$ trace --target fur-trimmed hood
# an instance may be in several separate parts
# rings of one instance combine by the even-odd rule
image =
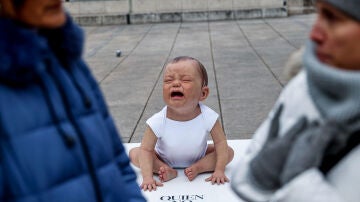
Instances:
[[[75,61],[81,57],[84,38],[83,36],[83,32],[78,26],[74,24],[71,18],[68,15],[66,22],[61,28],[50,30],[36,30],[25,27],[17,22],[9,19],[0,18],[0,81],[2,81],[19,84],[28,82],[36,77],[39,73],[45,69],[45,62],[51,55],[55,56],[64,67],[71,67],[71,61]]]

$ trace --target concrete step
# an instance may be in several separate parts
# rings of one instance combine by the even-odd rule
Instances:
[[[253,19],[262,18],[286,17],[288,13],[286,8],[264,8],[260,9],[253,9],[239,10],[203,11],[184,12],[160,13],[150,13],[128,14],[103,14],[81,15],[73,15],[74,19],[79,25],[86,26],[103,25],[126,24],[134,24],[153,23],[176,22],[208,21],[227,20]]]
[[[65,7],[74,18],[76,22],[82,25],[100,25],[123,24],[157,23],[164,22],[178,22],[201,21],[232,20],[259,18],[285,17],[288,15],[288,11],[283,0],[198,0],[194,1],[190,0],[153,0],[149,1],[141,0],[108,0],[106,1],[74,1],[66,2]]]

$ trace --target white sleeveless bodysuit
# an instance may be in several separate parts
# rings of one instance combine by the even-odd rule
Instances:
[[[201,113],[193,119],[188,121],[177,121],[166,118],[167,107],[166,106],[159,112],[150,117],[146,122],[158,138],[155,148],[155,150],[160,157],[170,166],[174,168],[184,168],[188,167],[200,159],[205,155],[207,147],[207,137],[212,129],[219,115],[214,111],[208,107],[202,104],[200,104]]]

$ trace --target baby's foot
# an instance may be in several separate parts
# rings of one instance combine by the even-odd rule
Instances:
[[[186,168],[184,171],[185,174],[190,181],[192,181],[199,173],[198,169],[194,166],[189,166],[191,167]]]
[[[159,178],[161,182],[165,182],[175,178],[177,177],[177,171],[174,169],[169,167],[165,167],[164,166],[160,167],[158,172]]]

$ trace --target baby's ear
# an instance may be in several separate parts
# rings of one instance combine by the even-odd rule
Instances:
[[[209,94],[209,90],[208,86],[204,86],[203,88],[202,86],[202,93],[200,98],[200,102],[201,101],[205,100],[208,96]]]

